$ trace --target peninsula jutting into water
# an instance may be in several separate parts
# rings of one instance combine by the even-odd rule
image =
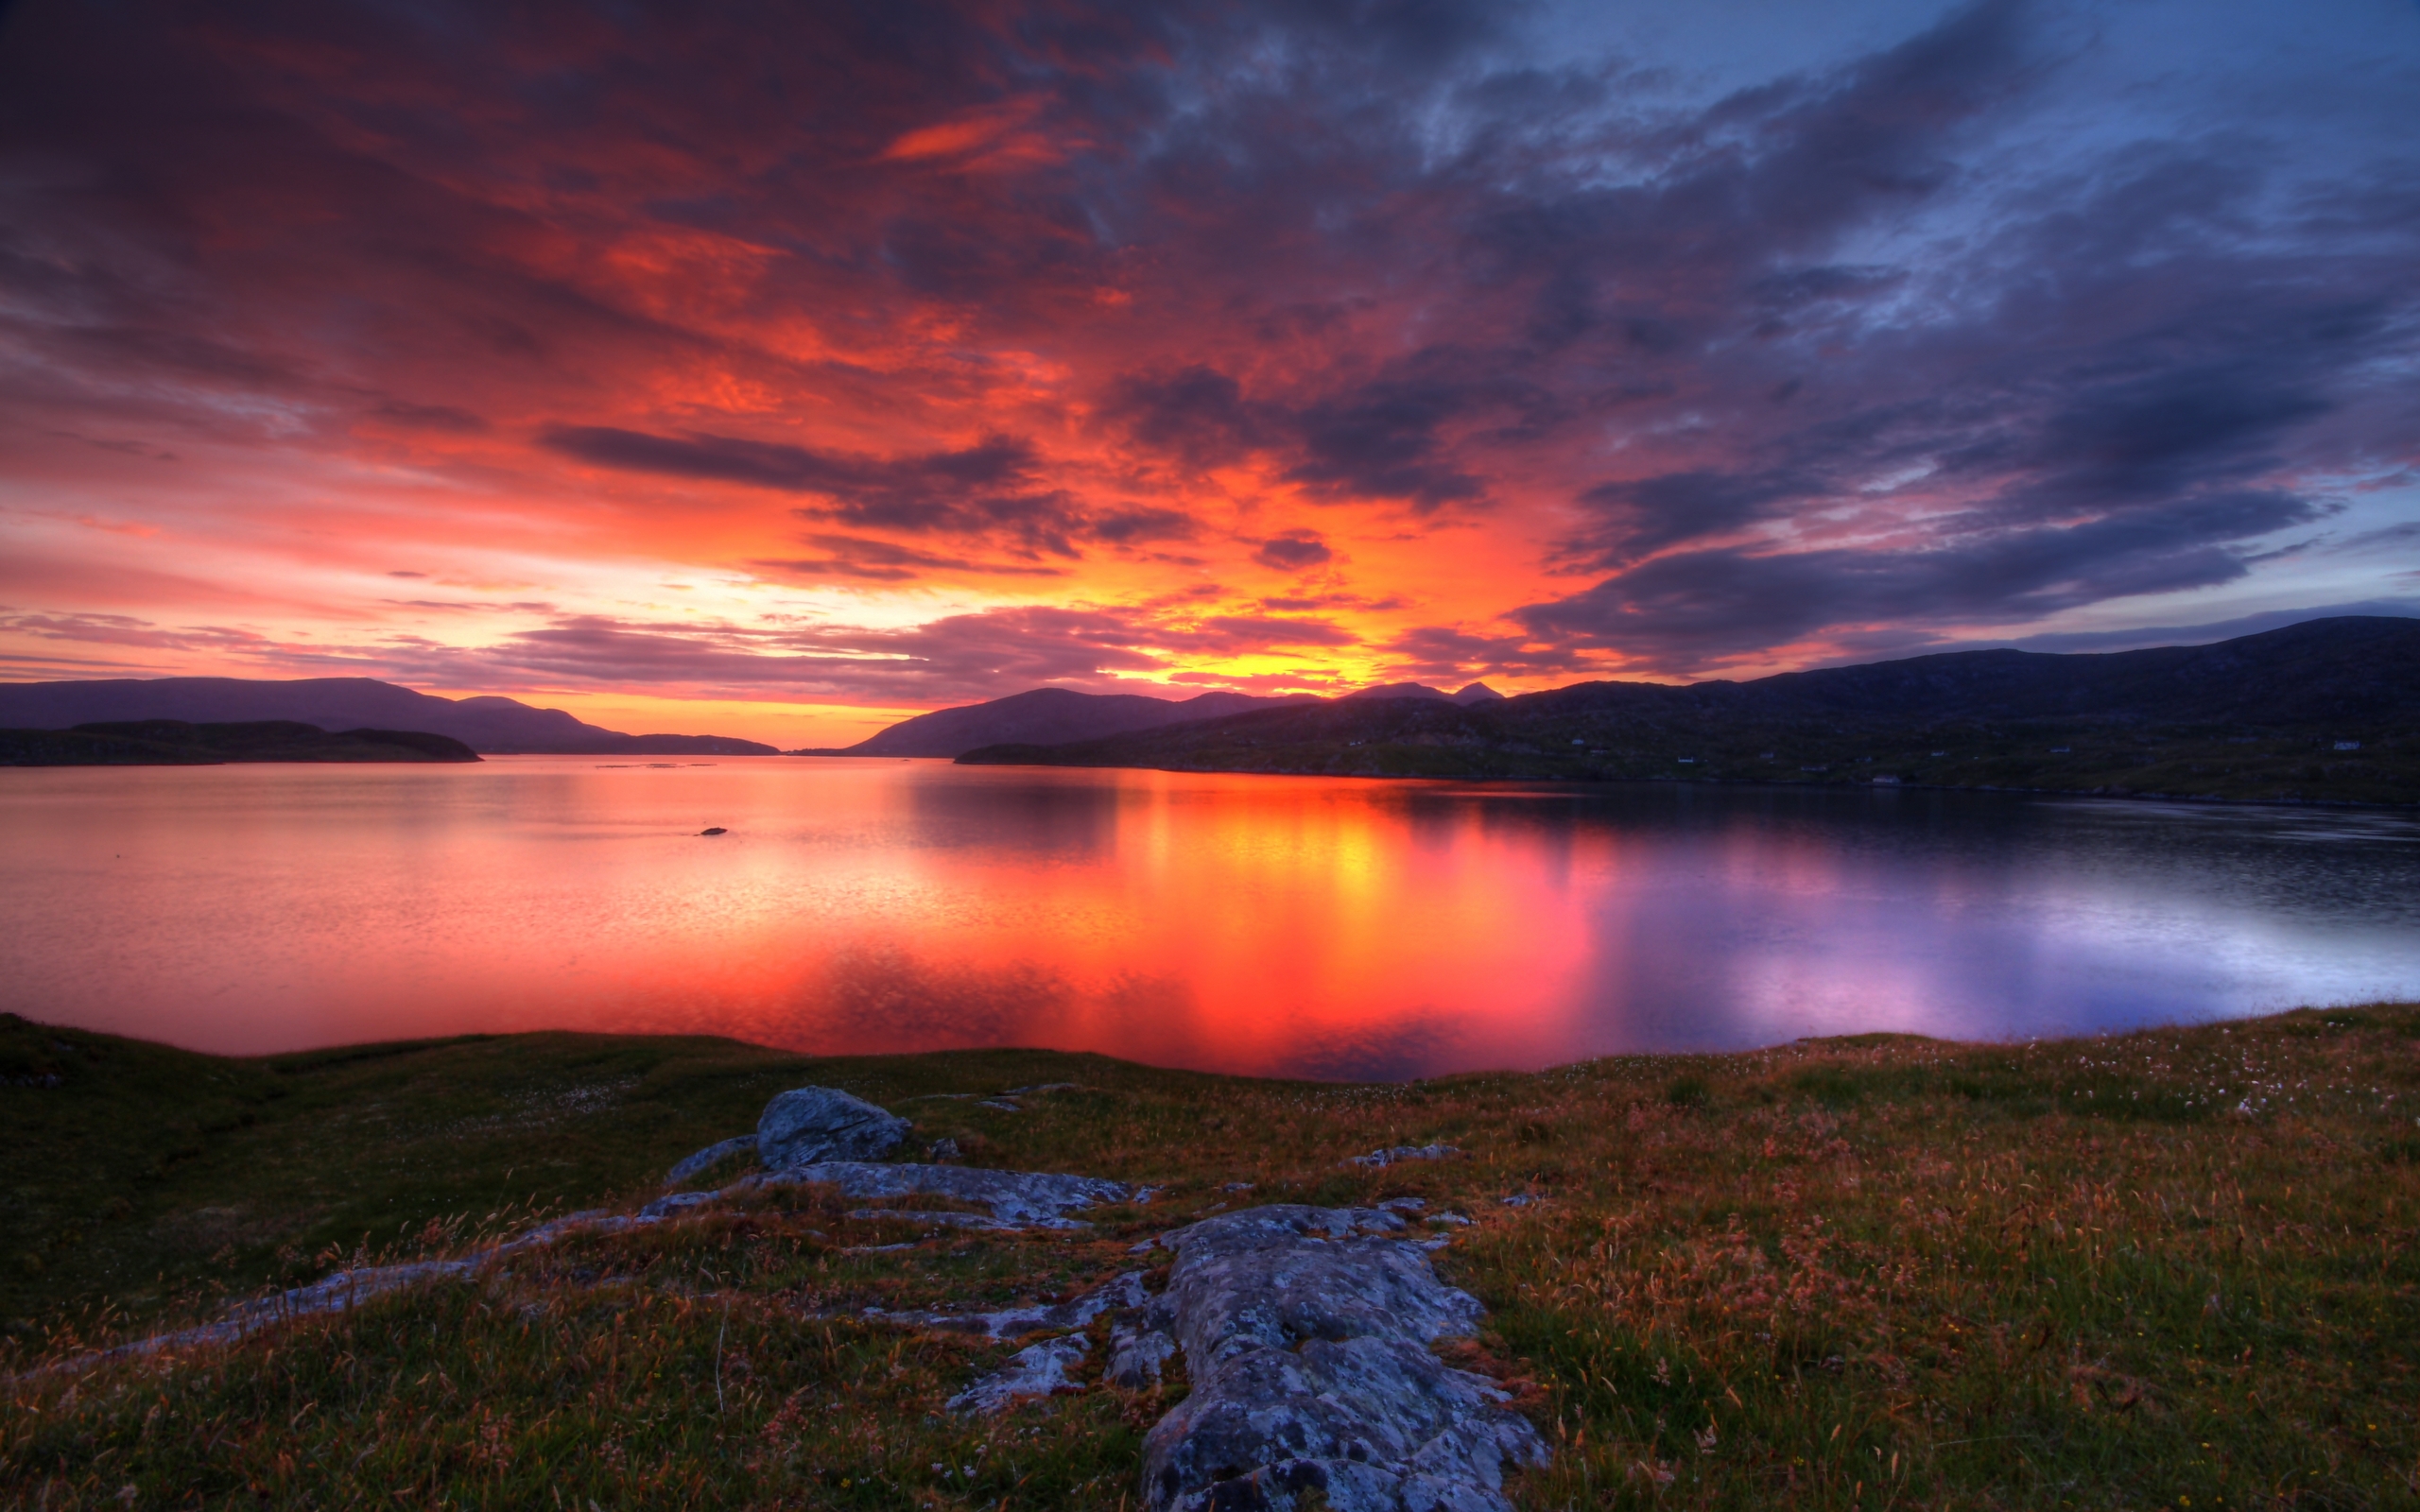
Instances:
[[[481,753],[717,756],[775,753],[772,746],[718,735],[629,734],[587,724],[560,710],[537,708],[501,696],[446,698],[368,678],[331,678],[279,680],[197,677],[0,683],[0,730],[60,731],[84,727],[168,722],[208,727],[306,726],[320,729],[426,732]],[[53,748],[74,749],[73,741]]]
[[[204,765],[235,763],[470,763],[481,759],[470,747],[449,737],[422,731],[360,729],[333,732],[294,721],[198,724],[165,719],[82,724],[64,730],[0,730],[0,765]]]

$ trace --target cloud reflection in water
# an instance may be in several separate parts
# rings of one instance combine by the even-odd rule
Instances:
[[[2381,816],[2027,800],[2004,796],[1661,786],[1526,788],[811,760],[656,768],[521,757],[470,768],[268,768],[9,774],[0,800],[0,906],[18,926],[0,951],[7,1005],[26,1014],[230,1052],[527,1027],[716,1033],[829,1054],[1037,1044],[1199,1068],[1324,1077],[1398,1077],[1489,1066],[1538,1066],[1625,1050],[1721,1050],[1816,1035],[1893,1030],[1962,1038],[2022,1037],[2420,991],[2420,825]]]

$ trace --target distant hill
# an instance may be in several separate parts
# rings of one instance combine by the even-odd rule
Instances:
[[[1469,705],[1396,690],[1067,743],[1004,745],[965,754],[968,764],[1126,765],[1177,769],[1453,777],[1703,780],[1987,787],[2394,803],[2420,803],[2420,620],[2352,616],[2321,620],[2208,645],[2072,655],[1979,650],[1686,687],[1603,681]]]
[[[639,755],[773,755],[777,747],[731,737],[668,734],[631,735],[589,725],[560,710],[535,708],[506,697],[489,696],[449,700],[369,678],[260,680],[211,678],[0,683],[0,728],[60,730],[92,723],[172,720],[198,725],[289,721],[326,730],[364,728],[440,733],[485,753]]]
[[[979,704],[946,709],[907,719],[855,746],[822,754],[900,757],[955,757],[980,747],[1007,742],[1047,745],[1096,738],[1312,700],[1306,695],[1288,699],[1263,698],[1219,691],[1179,701],[1136,695],[1090,695],[1065,689],[1043,688]]]
[[[1482,683],[1471,683],[1457,693],[1449,695],[1439,689],[1412,681],[1366,688],[1341,696],[1345,698],[1426,698],[1466,705],[1501,700],[1505,696]]]
[[[481,759],[470,747],[450,737],[426,732],[360,729],[333,733],[311,725],[288,721],[199,724],[172,720],[89,723],[66,730],[0,730],[0,765],[214,765],[231,763],[475,763]]]

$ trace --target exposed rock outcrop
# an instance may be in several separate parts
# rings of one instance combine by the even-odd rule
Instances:
[[[762,1114],[756,1137],[760,1159],[767,1167],[778,1169],[822,1161],[877,1160],[907,1138],[909,1123],[877,1106],[835,1088],[806,1087],[784,1092],[771,1099]]]
[[[867,1310],[863,1315],[870,1319],[948,1332],[977,1333],[994,1340],[1019,1338],[1037,1332],[1082,1330],[1113,1308],[1127,1310],[1147,1308],[1153,1300],[1144,1287],[1142,1271],[1122,1274],[1102,1287],[1065,1301],[973,1313]]]
[[[1475,1298],[1438,1280],[1423,1250],[1403,1239],[1404,1217],[1382,1210],[1272,1206],[1215,1217],[1165,1235],[1159,1242],[1178,1254],[1163,1303],[1191,1376],[1192,1393],[1146,1436],[1146,1493],[1158,1512],[1246,1508],[1290,1512],[1312,1491],[1334,1512],[1502,1512],[1502,1476],[1507,1466],[1543,1463],[1547,1449],[1531,1424],[1503,1405],[1507,1395],[1482,1377],[1446,1366],[1427,1348],[1436,1339],[1472,1332],[1483,1311]],[[1120,1351],[1148,1349],[1139,1335]]]
[[[751,1134],[724,1140],[698,1151],[675,1163],[666,1174],[666,1186],[676,1185],[700,1174],[727,1159],[760,1148],[759,1136]]]
[[[1023,1398],[1050,1395],[1063,1390],[1080,1389],[1067,1372],[1089,1351],[1089,1340],[1080,1333],[1041,1342],[1018,1351],[1007,1368],[978,1380],[945,1404],[950,1410],[966,1414],[997,1411]]]
[[[511,1239],[479,1248],[462,1257],[411,1262],[335,1272],[316,1281],[239,1303],[216,1322],[134,1340],[53,1363],[28,1374],[78,1371],[110,1360],[143,1356],[174,1349],[233,1343],[272,1327],[306,1317],[345,1312],[396,1291],[431,1281],[467,1280],[494,1260],[552,1244],[570,1233],[613,1234],[659,1223],[683,1208],[717,1194],[683,1194],[653,1203],[636,1214],[614,1214],[597,1209],[579,1211],[544,1223]]]
[[[1121,1182],[1072,1175],[1015,1172],[934,1164],[880,1164],[850,1160],[833,1160],[789,1166],[762,1178],[768,1184],[817,1183],[833,1185],[849,1197],[864,1198],[935,1195],[989,1209],[993,1220],[1001,1227],[1075,1229],[1089,1227],[1063,1214],[1095,1205],[1135,1200],[1136,1192]],[[941,1217],[940,1213],[900,1210],[900,1216]]]
[[[1081,1177],[929,1166],[838,1162],[742,1178],[721,1189],[667,1194],[624,1215],[595,1209],[571,1213],[459,1257],[356,1268],[235,1306],[217,1322],[135,1340],[43,1367],[48,1370],[82,1368],[98,1362],[177,1348],[233,1342],[277,1324],[306,1316],[341,1312],[394,1291],[430,1281],[468,1280],[494,1260],[550,1244],[571,1233],[614,1234],[678,1219],[689,1211],[772,1185],[827,1180],[853,1196],[893,1196],[930,1193],[991,1206],[993,1215],[893,1211],[879,1215],[964,1220],[1008,1228],[1084,1228],[1058,1214],[1099,1202],[1132,1200],[1136,1193],[1118,1182]],[[1070,1304],[986,1314],[895,1314],[899,1319],[927,1328],[965,1328],[999,1338],[1051,1328],[1082,1328],[1112,1307],[1132,1309],[1148,1301],[1137,1272]]]
[[[1403,1145],[1377,1150],[1362,1156],[1348,1158],[1342,1164],[1375,1169],[1407,1160],[1441,1160],[1450,1159],[1461,1153],[1459,1147],[1439,1143],[1419,1146]]]

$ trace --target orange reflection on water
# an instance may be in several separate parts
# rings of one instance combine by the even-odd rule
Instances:
[[[270,768],[11,774],[10,875],[47,881],[16,896],[21,1010],[219,1050],[261,1051],[320,1043],[537,1026],[717,1033],[830,1054],[1016,1043],[1077,1049],[1203,1068],[1336,1073],[1548,1055],[1589,948],[1567,894],[1476,805],[1407,817],[1379,784],[1204,776],[980,771],[897,762],[739,763],[657,767],[525,757],[467,768]]]
[[[852,1050],[1011,1042],[1085,1048],[1156,1062],[1253,1071],[1360,1068],[1415,1043],[1460,1059],[1483,1048],[1516,1058],[1556,1026],[1590,949],[1566,896],[1535,869],[1518,841],[1489,831],[1478,807],[1413,826],[1363,784],[1140,773],[1112,789],[1087,780],[1065,788],[1047,840],[1013,821],[1000,834],[883,857],[844,929],[804,931],[776,911],[742,954],[772,966],[750,991],[722,994],[763,1005],[747,1018],[749,1038]]]
[[[1670,788],[1527,791],[1419,783],[774,759],[672,766],[512,757],[466,767],[0,770],[0,1005],[26,1015],[232,1052],[535,1027],[721,1034],[826,1054],[1018,1044],[1090,1050],[1162,1064],[1284,1074],[1384,1076],[1565,1061],[1616,1050],[1731,1048],[1811,1034],[1892,1029],[1965,1037],[2055,1032],[2420,990],[2420,829],[2328,815],[2238,818],[1962,797]]]

